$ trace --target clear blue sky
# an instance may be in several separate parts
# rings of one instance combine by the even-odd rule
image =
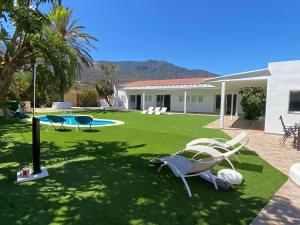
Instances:
[[[300,59],[300,0],[294,0],[156,0],[63,0],[64,5],[74,8],[76,17],[81,17],[80,23],[86,26],[88,31],[100,40],[96,45],[98,50],[92,53],[95,60],[146,60],[151,59],[164,60],[180,66],[203,69],[220,74],[225,74],[267,67],[267,62]]]

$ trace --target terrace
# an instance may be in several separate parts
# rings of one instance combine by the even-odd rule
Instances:
[[[224,116],[224,127],[222,131],[229,135],[234,137],[242,131],[245,130],[250,133],[251,138],[247,146],[247,147],[253,151],[276,168],[288,176],[290,167],[295,163],[300,162],[300,156],[299,152],[295,150],[291,139],[286,142],[285,147],[281,147],[280,144],[281,135],[263,133],[263,124],[255,121],[244,120],[235,116],[233,120],[230,116]],[[299,187],[289,179],[278,191],[272,198],[270,201],[258,215],[251,224],[253,225],[264,224],[300,224],[300,202],[298,194]],[[209,128],[215,129],[219,127],[220,122],[217,120],[206,126]]]

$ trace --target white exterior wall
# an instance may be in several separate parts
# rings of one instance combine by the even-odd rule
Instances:
[[[215,109],[215,96],[218,92],[217,90],[201,89],[197,90],[187,90],[187,98],[189,101],[188,100],[186,105],[187,109],[187,112],[194,113],[214,113]],[[176,91],[171,94],[171,111],[178,112],[183,112],[184,108],[184,102],[179,102],[179,96],[184,96],[184,90],[180,90],[182,91]],[[197,98],[196,102],[192,102],[192,96],[203,96],[203,101],[199,103]]]
[[[287,126],[293,125],[297,122],[300,122],[300,112],[297,113],[293,112],[289,112],[289,94],[290,90],[300,90],[300,61],[291,61],[287,62],[270,63],[268,66],[271,76],[268,81],[267,94],[266,112],[265,123],[265,132],[272,133],[283,133],[283,129],[278,116],[282,115],[283,119]]]
[[[154,94],[150,92],[145,92],[145,97],[146,101],[145,102],[145,109],[147,109],[152,106],[153,108],[156,104],[156,95],[152,95]],[[146,97],[147,96],[152,96],[151,101],[148,100],[150,99],[146,99]],[[143,99],[142,100],[143,102]]]
[[[128,96],[127,96],[125,91],[121,89],[119,89],[116,91],[117,95],[116,97],[118,100],[118,105],[119,103],[118,107],[125,107],[123,108],[128,109]]]
[[[127,97],[125,92],[123,90],[115,89],[115,106],[118,107],[122,107],[126,108],[125,105],[126,103],[127,105],[128,100],[127,102]],[[121,99],[122,97],[123,99],[123,100]]]
[[[215,94],[219,94],[219,90],[213,89],[194,89],[190,90],[187,90],[187,96],[190,96],[189,100],[187,103],[187,112],[204,113],[214,113],[215,109]],[[183,112],[184,108],[184,102],[179,102],[179,96],[184,96],[184,90],[145,90],[145,96],[152,96],[151,101],[145,101],[145,109],[151,106],[156,107],[156,95],[171,95],[171,107],[170,111],[177,112]],[[122,92],[119,91],[119,95],[125,93],[127,97],[127,101],[124,105],[125,109],[129,109],[129,95],[141,95],[142,98],[143,90],[127,90]],[[203,96],[203,102],[198,102],[198,96]],[[192,102],[192,96],[197,96],[196,102]],[[143,102],[143,97],[142,100]]]

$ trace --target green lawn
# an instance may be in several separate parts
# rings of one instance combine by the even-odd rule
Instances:
[[[156,173],[157,167],[149,164],[149,160],[155,157],[167,155],[183,148],[188,141],[200,137],[228,137],[219,130],[202,128],[217,118],[213,116],[185,115],[169,115],[163,116],[147,115],[131,112],[110,112],[104,113],[84,112],[98,118],[106,118],[124,121],[125,125],[97,128],[89,132],[83,130],[76,133],[74,129],[66,132],[56,131],[50,128],[46,134],[44,125],[41,130],[42,152],[42,165],[48,168],[50,177],[33,182],[16,184],[16,171],[22,166],[31,163],[31,130],[29,125],[21,125],[0,121],[0,224],[8,225],[13,224],[173,224],[249,224],[279,188],[286,181],[287,177],[249,150],[241,150],[241,164],[233,160],[234,164],[239,172],[244,176],[246,182],[231,191],[215,190],[213,186],[198,177],[188,178],[193,197],[189,198],[181,180],[173,176],[169,169],[165,168],[160,173]],[[228,166],[224,162],[218,169]]]

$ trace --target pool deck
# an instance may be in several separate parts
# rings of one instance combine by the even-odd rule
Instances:
[[[281,135],[268,134],[263,132],[261,124],[257,122],[250,122],[236,117],[232,122],[229,116],[225,116],[225,128],[221,130],[232,137],[237,135],[244,130],[250,133],[250,140],[246,147],[253,151],[254,151],[261,157],[267,161],[279,170],[288,175],[290,166],[296,163],[300,162],[300,152],[292,147],[292,140],[288,140],[284,148],[279,145],[279,142]],[[300,187],[299,187],[289,179],[278,191],[252,222],[251,225],[261,225],[265,224],[272,225],[300,225]],[[218,128],[219,121],[218,120],[206,126],[210,128]]]

